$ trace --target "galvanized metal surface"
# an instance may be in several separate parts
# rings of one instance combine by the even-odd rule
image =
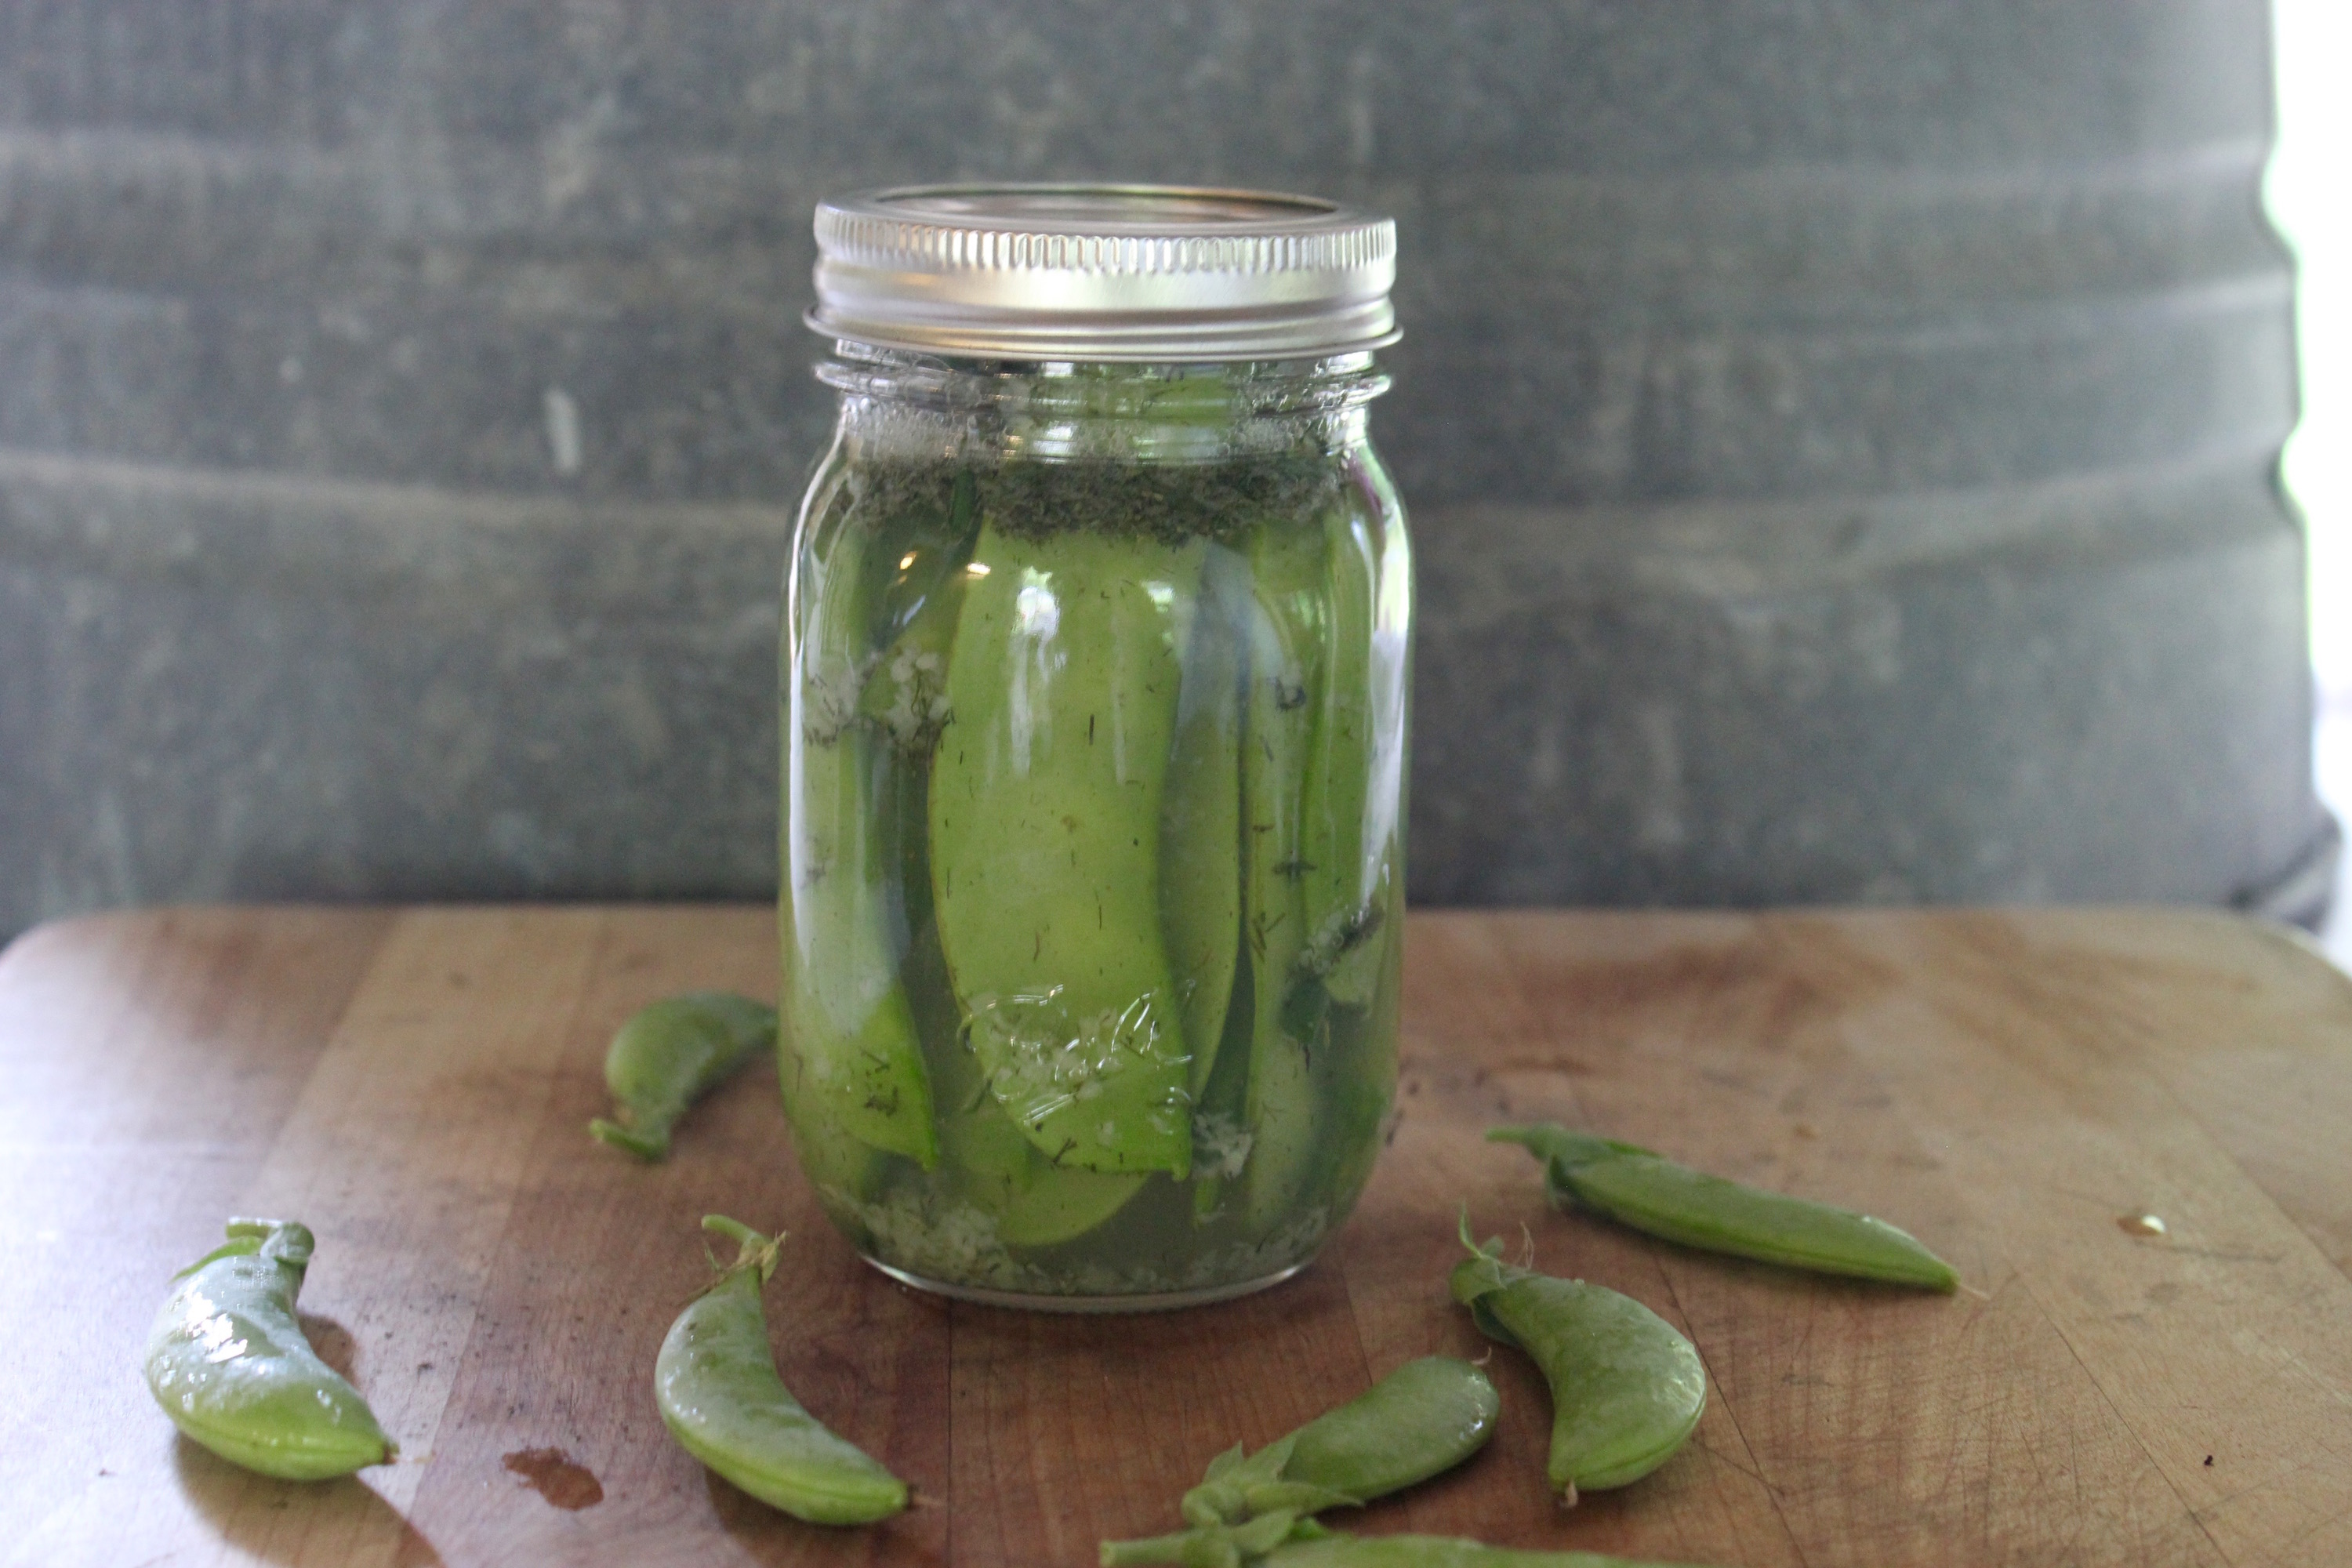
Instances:
[[[1305,189],[1398,216],[1402,342],[1374,426],[1413,508],[1423,575],[1412,841],[1416,895],[1471,902],[2143,897],[2291,907],[2325,879],[2330,828],[2310,791],[2300,536],[2273,479],[2293,409],[2289,268],[2254,200],[2269,122],[2261,0],[2166,0],[2140,6],[1787,5],[1216,4],[1176,9],[761,3],[665,7],[206,4],[0,12],[0,930],[108,902],[246,896],[755,894],[772,885],[772,616],[791,506],[830,416],[804,331],[812,204],[848,186],[940,178],[1138,178]]]

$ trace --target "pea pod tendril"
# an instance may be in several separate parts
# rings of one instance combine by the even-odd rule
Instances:
[[[1692,1170],[1649,1150],[1546,1123],[1491,1129],[1488,1140],[1522,1144],[1544,1163],[1548,1194],[1555,1207],[1590,1209],[1654,1236],[1695,1247],[1802,1269],[1951,1292],[1958,1282],[1953,1268],[1907,1233],[1872,1216],[1753,1187]]]

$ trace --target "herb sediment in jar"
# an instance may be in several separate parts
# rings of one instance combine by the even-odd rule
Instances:
[[[852,405],[799,531],[786,648],[783,1085],[800,1152],[835,1221],[884,1264],[941,1283],[1040,1296],[1203,1291],[1277,1273],[1310,1257],[1368,1177],[1392,1089],[1402,876],[1398,855],[1409,579],[1399,510],[1345,397],[1265,412],[1260,398],[1317,379],[1092,365],[1066,377],[947,378],[929,406]]]

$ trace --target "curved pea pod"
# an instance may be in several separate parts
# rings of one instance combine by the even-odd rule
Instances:
[[[1147,1541],[1104,1542],[1098,1558],[1104,1568],[1127,1568],[1139,1564],[1176,1564],[1182,1568],[1678,1568],[1675,1564],[1637,1561],[1583,1552],[1529,1551],[1493,1546],[1469,1539],[1406,1534],[1363,1538],[1328,1531],[1314,1521],[1286,1513],[1266,1515],[1239,1526],[1207,1527]]]
[[[1234,1000],[1229,1007],[1216,1068],[1196,1097],[1192,1123],[1193,1152],[1191,1174],[1194,1224],[1204,1226],[1223,1216],[1229,1198],[1238,1191],[1254,1140],[1246,1120],[1252,1008],[1244,987],[1237,983]]]
[[[804,1067],[803,1089],[826,1097],[840,1125],[867,1144],[932,1168],[938,1157],[930,1089],[913,1017],[892,951],[889,874],[898,861],[890,799],[896,766],[868,735],[853,731],[796,761],[800,787],[789,852],[797,951],[787,970],[785,999],[792,1042]]]
[[[734,1074],[755,1055],[773,1046],[777,1026],[776,1010],[751,999],[723,992],[704,991],[657,1000],[633,1015],[615,1034],[605,1055],[604,1074],[608,1089],[619,1103],[617,1120],[593,1119],[589,1129],[598,1140],[652,1162],[667,1157],[673,1124],[692,1105]]]
[[[933,1056],[934,1078],[942,1103],[954,1108],[942,1114],[940,1129],[941,1164],[939,1180],[945,1191],[992,1221],[996,1240],[1015,1249],[1055,1246],[1089,1232],[1130,1201],[1149,1180],[1149,1173],[1102,1173],[1054,1164],[1016,1125],[989,1089],[982,1066],[950,1022],[925,1024],[926,1039],[938,1036],[942,1045]],[[951,1014],[955,1005],[947,995],[944,964],[934,940],[918,945],[914,994]]]
[[[1555,1206],[1588,1208],[1654,1236],[1698,1248],[1815,1271],[1951,1292],[1958,1282],[1952,1268],[1906,1232],[1871,1216],[1753,1187],[1692,1170],[1651,1151],[1545,1123],[1490,1130],[1488,1140],[1522,1144],[1545,1162],[1547,1190]]]
[[[234,1218],[226,1226],[227,1243],[184,1270],[151,1331],[142,1367],[151,1394],[184,1435],[226,1460],[266,1475],[293,1480],[324,1479],[391,1460],[397,1452],[362,1396],[315,1354],[300,1328],[294,1307],[315,1242],[307,1227],[291,1221]]]
[[[680,1446],[715,1473],[762,1501],[814,1524],[873,1523],[904,1510],[908,1495],[906,1485],[868,1455],[825,1428],[793,1398],[775,1373],[759,1293],[775,1268],[779,1244],[730,1219],[713,1215],[703,1220],[704,1228],[739,1241],[740,1258],[674,1321],[658,1352],[655,1371],[655,1397],[665,1423]]]
[[[997,1238],[1010,1247],[1051,1247],[1089,1232],[1131,1201],[1148,1179],[1148,1173],[1107,1173],[1055,1166],[1017,1128],[992,1099],[946,1120],[941,1137],[958,1194],[995,1223]]]
[[[1368,1502],[1450,1469],[1478,1451],[1493,1435],[1499,1408],[1499,1395],[1483,1371],[1455,1358],[1428,1357],[1403,1363],[1362,1394],[1246,1458],[1239,1447],[1213,1459],[1202,1482],[1185,1495],[1180,1510],[1192,1526],[1231,1524],[1285,1508],[1304,1515],[1326,1507]]]
[[[1706,1385],[1703,1365],[1694,1346],[1669,1324],[1632,1298],[1585,1281],[1557,1279],[1504,1264],[1497,1238],[1456,1267],[1450,1279],[1451,1290],[1489,1338],[1523,1349],[1543,1372],[1551,1391],[1555,1414],[1547,1473],[1551,1484],[1571,1506],[1580,1492],[1622,1487],[1653,1471],[1684,1445],[1705,1408]]]
[[[929,1081],[899,967],[908,946],[908,916],[899,889],[906,794],[916,787],[915,772],[892,729],[866,711],[886,682],[925,710],[940,697],[926,683],[917,694],[898,687],[893,676],[914,677],[915,654],[851,658],[842,649],[864,649],[884,593],[886,563],[866,558],[886,546],[845,527],[813,542],[799,581],[811,585],[800,605],[803,667],[790,679],[784,759],[789,804],[783,848],[784,892],[792,906],[782,1002],[788,1041],[798,1060],[784,1090],[826,1100],[826,1121],[875,1148],[933,1167],[938,1156]]]
[[[1396,779],[1381,776],[1375,754],[1387,709],[1401,702],[1402,660],[1377,658],[1374,635],[1381,565],[1366,519],[1341,509],[1325,518],[1321,544],[1324,669],[1311,695],[1312,732],[1302,785],[1299,882],[1307,937],[1294,965],[1293,984],[1319,981],[1329,999],[1345,1005],[1365,1005],[1377,973],[1380,944],[1374,939],[1385,915],[1390,843],[1394,835]],[[1402,716],[1390,720],[1386,740],[1391,751],[1401,743]]]
[[[1244,1210],[1249,1229],[1261,1233],[1291,1218],[1311,1170],[1317,1133],[1312,1072],[1321,1019],[1319,1005],[1294,1006],[1294,980],[1307,942],[1306,782],[1318,695],[1325,684],[1325,549],[1320,531],[1270,522],[1253,538],[1250,558],[1253,583],[1244,760],[1244,929],[1251,981],[1251,1036],[1244,1114],[1250,1142],[1244,1174]],[[1310,1005],[1322,1000],[1318,991],[1304,995]]]
[[[810,1063],[795,1047],[791,1030],[779,1030],[776,1060],[780,1091],[797,1160],[809,1180],[829,1201],[837,1218],[848,1211],[843,1206],[869,1201],[878,1188],[887,1165],[884,1153],[855,1135],[842,1120],[834,1097],[818,1093],[809,1079]],[[780,940],[788,953],[794,940],[793,903],[788,885],[780,890],[778,918]]]
[[[1038,542],[985,528],[975,550],[946,679],[953,719],[934,756],[929,799],[934,913],[949,972],[991,1095],[1054,1165],[1106,1173],[1187,1174],[1191,1163],[1190,1075],[1182,1017],[1162,930],[1160,837],[1181,675],[1173,605],[1199,583],[1202,547],[1075,531]]]
[[[1288,1540],[1260,1557],[1240,1559],[1239,1568],[1678,1568],[1675,1564],[1576,1551],[1525,1550],[1494,1546],[1468,1539],[1405,1534],[1360,1538],[1321,1530],[1307,1521]]]
[[[1160,855],[1161,925],[1181,1007],[1192,1098],[1198,1104],[1212,1076],[1232,999],[1240,947],[1243,706],[1244,699],[1248,580],[1246,563],[1231,549],[1206,545],[1199,593],[1179,634],[1183,652],[1174,739],[1162,802]]]

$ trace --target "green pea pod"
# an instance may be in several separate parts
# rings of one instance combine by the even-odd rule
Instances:
[[[1176,1564],[1182,1568],[1678,1568],[1674,1564],[1627,1559],[1582,1552],[1528,1551],[1490,1546],[1474,1540],[1409,1534],[1362,1538],[1328,1531],[1313,1520],[1281,1512],[1236,1527],[1208,1527],[1145,1541],[1104,1542],[1098,1559],[1105,1568],[1125,1568],[1143,1564]],[[1286,1527],[1276,1535],[1276,1522]]]
[[[294,1307],[315,1242],[308,1227],[291,1221],[234,1218],[226,1226],[227,1243],[183,1270],[151,1331],[142,1367],[151,1394],[184,1435],[226,1460],[265,1475],[293,1480],[326,1479],[393,1459],[396,1451],[364,1399],[315,1353],[300,1329]]]
[[[775,1372],[759,1292],[776,1268],[778,1243],[723,1215],[705,1217],[704,1228],[739,1241],[739,1258],[677,1319],[661,1345],[655,1367],[655,1394],[663,1420],[680,1445],[709,1468],[757,1499],[804,1521],[823,1524],[866,1524],[891,1516],[907,1506],[908,1487],[872,1458],[824,1427],[793,1397]]]
[[[1213,1072],[1231,1002],[1239,952],[1241,917],[1241,762],[1248,584],[1246,562],[1229,548],[1207,545],[1199,595],[1180,639],[1184,651],[1174,742],[1162,804],[1160,864],[1161,923],[1181,1010],[1192,1098],[1198,1104]]]
[[[996,1239],[1011,1248],[1052,1247],[1087,1233],[1127,1205],[1149,1180],[1149,1175],[1096,1172],[1054,1164],[1013,1122],[988,1088],[985,1069],[951,1022],[941,1030],[945,1045],[933,1055],[935,1079],[943,1103],[951,1107],[940,1122],[941,1179],[950,1194],[992,1220]],[[944,964],[934,941],[917,956],[936,983],[916,986],[918,995],[946,994]]]
[[[955,1079],[971,1060],[945,994],[945,973],[930,913],[926,801],[930,753],[949,721],[943,668],[952,642],[965,571],[978,528],[974,477],[967,470],[953,477],[943,510],[928,509],[918,500],[879,526],[869,561],[884,577],[877,616],[883,645],[860,689],[858,710],[889,772],[885,805],[895,806],[896,821],[876,831],[894,836],[900,861],[895,879],[910,942],[899,968],[899,984],[910,1003],[915,1037],[923,1046],[933,1109],[962,1102],[963,1085]],[[838,1221],[856,1236],[863,1225],[856,1206],[872,1200],[887,1172],[881,1151],[852,1131],[849,1120],[866,1098],[852,1094],[847,1104],[814,1092],[804,1060],[786,1037],[779,1066],[800,1160]],[[794,942],[789,889],[780,905],[781,929],[789,952]]]
[[[1453,1358],[1426,1357],[1402,1364],[1367,1391],[1244,1459],[1238,1447],[1213,1462],[1202,1483],[1186,1494],[1180,1508],[1188,1522],[1196,1526],[1229,1524],[1283,1508],[1307,1514],[1339,1503],[1361,1504],[1430,1478],[1459,1465],[1484,1446],[1495,1430],[1500,1400],[1490,1380],[1479,1368]]]
[[[1224,1215],[1229,1199],[1240,1191],[1254,1138],[1249,1129],[1247,1099],[1254,1019],[1248,963],[1245,955],[1237,964],[1235,986],[1213,1070],[1196,1099],[1192,1129],[1194,1147],[1192,1173],[1194,1225],[1210,1225]]]
[[[810,1079],[810,1062],[796,1047],[792,1031],[780,1031],[776,1043],[779,1086],[798,1162],[836,1217],[845,1217],[855,1205],[869,1201],[879,1186],[886,1163],[884,1153],[855,1135],[842,1120],[835,1097],[818,1093]],[[788,952],[795,940],[793,891],[788,884],[780,889],[778,913],[780,941]]]
[[[1958,1282],[1952,1268],[1904,1230],[1870,1216],[1704,1174],[1643,1148],[1544,1124],[1490,1130],[1488,1140],[1522,1144],[1545,1163],[1547,1188],[1555,1207],[1582,1206],[1649,1234],[1694,1247],[1800,1268],[1951,1292]]]
[[[1200,1527],[1159,1537],[1100,1542],[1097,1554],[1101,1568],[1131,1568],[1146,1564],[1175,1564],[1181,1568],[1243,1568],[1267,1561],[1303,1525],[1311,1524],[1293,1510],[1285,1509],[1262,1515],[1239,1524]]]
[[[1147,1173],[1108,1173],[1053,1165],[992,1099],[949,1119],[941,1135],[961,1195],[995,1222],[997,1238],[1011,1247],[1053,1247],[1092,1230],[1131,1200],[1149,1178]]]
[[[919,656],[903,648],[853,659],[822,649],[865,647],[886,596],[889,562],[871,558],[898,542],[887,529],[872,540],[860,528],[822,528],[811,545],[801,646],[807,663],[791,681],[784,757],[791,808],[785,814],[784,888],[793,907],[782,1004],[790,1045],[799,1060],[784,1092],[825,1100],[828,1122],[873,1147],[935,1167],[938,1152],[929,1082],[900,969],[908,943],[908,914],[898,894],[905,794],[916,787],[916,773],[895,731],[868,713],[886,683],[898,702],[920,702],[919,724],[930,724],[930,703],[940,700],[935,668],[914,670]],[[847,636],[828,629],[835,621],[847,624]]]
[[[1694,1346],[1671,1325],[1633,1299],[1589,1282],[1557,1279],[1504,1264],[1499,1238],[1478,1249],[1472,1243],[1465,1218],[1463,1239],[1472,1255],[1453,1271],[1450,1289],[1489,1338],[1523,1349],[1546,1374],[1555,1410],[1547,1476],[1570,1506],[1580,1492],[1622,1487],[1655,1469],[1684,1445],[1705,1410],[1706,1384],[1703,1364]]]
[[[1025,1136],[1055,1165],[1105,1173],[1189,1172],[1192,1147],[1188,1051],[1161,923],[1160,840],[1181,675],[1173,605],[1200,583],[1202,547],[1073,531],[1042,542],[1003,534],[986,526],[975,551],[946,679],[953,721],[935,755],[929,799],[934,910],[950,974],[992,1093]]]
[[[1309,935],[1305,893],[1307,872],[1305,782],[1313,742],[1318,694],[1325,688],[1327,603],[1324,542],[1318,531],[1271,523],[1258,530],[1250,549],[1255,601],[1251,607],[1245,742],[1243,768],[1244,849],[1244,914],[1253,998],[1245,1118],[1250,1142],[1245,1171],[1245,1220],[1252,1232],[1263,1233],[1291,1219],[1311,1173],[1316,1136],[1312,1072],[1319,1016],[1292,1007],[1294,978]]]
[[[1294,980],[1319,980],[1330,1000],[1360,1007],[1368,1001],[1376,973],[1379,943],[1372,941],[1385,910],[1386,837],[1367,810],[1373,800],[1374,749],[1381,695],[1376,689],[1373,632],[1379,570],[1365,520],[1344,509],[1326,517],[1322,542],[1322,596],[1326,667],[1312,697],[1312,735],[1303,783],[1298,875],[1307,937],[1295,965]]]
[[[1243,1568],[1678,1568],[1675,1564],[1576,1551],[1522,1550],[1487,1545],[1474,1540],[1408,1534],[1376,1537],[1351,1536],[1318,1529],[1310,1534],[1295,1531],[1291,1539],[1257,1559],[1242,1558]]]
[[[673,1124],[692,1105],[730,1077],[756,1054],[773,1046],[777,1028],[776,1010],[751,999],[729,993],[704,991],[657,1000],[633,1015],[615,1034],[605,1055],[604,1074],[608,1089],[620,1105],[615,1120],[593,1119],[589,1129],[598,1140],[652,1162],[667,1157]]]
[[[895,816],[887,798],[896,769],[885,750],[862,732],[850,731],[799,760],[798,812],[792,823],[793,929],[802,945],[788,971],[786,1000],[794,1047],[807,1065],[806,1087],[833,1101],[840,1125],[875,1148],[907,1156],[929,1170],[938,1160],[930,1093],[910,1008],[887,938],[890,870],[899,857],[887,827]]]

